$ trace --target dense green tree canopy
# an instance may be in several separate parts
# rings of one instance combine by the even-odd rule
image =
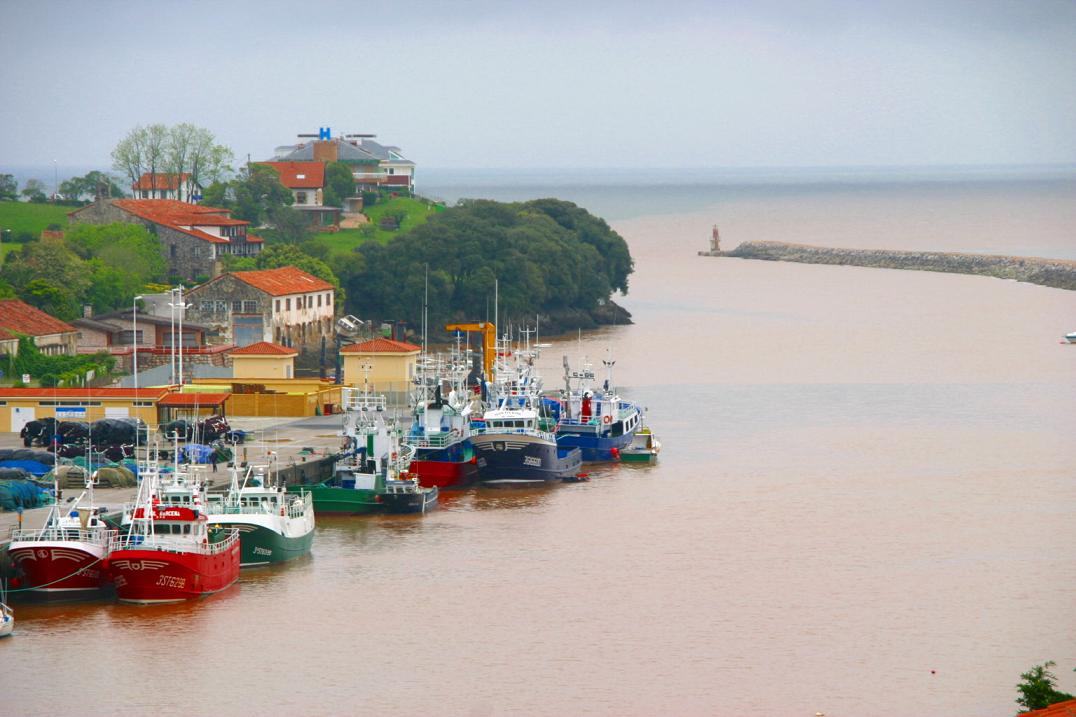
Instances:
[[[352,310],[364,316],[403,319],[416,323],[421,317],[426,266],[429,274],[429,306],[431,325],[454,319],[482,319],[492,312],[494,282],[498,280],[501,316],[531,317],[536,314],[595,309],[615,291],[626,292],[633,263],[625,241],[603,221],[572,203],[549,198],[521,203],[501,203],[484,200],[468,201],[431,217],[429,221],[383,245],[370,242],[359,247],[365,264],[347,283]]]
[[[333,162],[326,165],[325,176],[325,187],[323,195],[323,202],[325,206],[343,207],[343,199],[355,195],[355,180],[350,166],[342,162]]]

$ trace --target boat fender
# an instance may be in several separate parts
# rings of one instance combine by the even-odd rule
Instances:
[[[608,415],[606,415],[602,417],[602,422],[607,425],[611,423],[612,421],[612,417]]]

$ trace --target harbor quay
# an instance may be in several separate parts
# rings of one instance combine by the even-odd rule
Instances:
[[[324,470],[315,466],[318,462],[335,454],[340,446],[340,416],[330,415],[296,419],[292,417],[234,417],[229,420],[232,427],[247,432],[250,436],[247,443],[236,446],[234,460],[239,462],[262,460],[270,450],[275,454],[282,476],[304,477],[308,482]],[[117,488],[100,488],[94,490],[97,501],[102,505],[117,509],[134,500],[137,486]],[[22,513],[21,528],[32,529],[41,528],[52,506],[44,506],[26,510]],[[20,527],[19,513],[13,511],[0,511],[0,546],[7,542],[12,529]],[[210,489],[226,486],[229,479],[225,464],[220,464],[216,473],[207,465]],[[18,433],[0,433],[0,448],[20,448],[24,445]],[[61,489],[60,502],[79,496],[82,488],[69,487]],[[162,439],[159,444],[160,450],[171,450],[170,444]],[[310,466],[309,475],[303,475],[306,466]]]

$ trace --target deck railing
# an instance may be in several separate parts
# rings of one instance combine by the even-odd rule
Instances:
[[[11,529],[11,541],[30,542],[63,541],[76,541],[89,544],[107,546],[118,533],[118,530],[102,529],[89,529],[52,527],[54,528],[28,529]]]
[[[114,537],[109,544],[109,552],[128,549],[139,550],[148,550],[173,553],[196,553],[204,555],[212,555],[227,552],[239,541],[239,531],[231,529],[228,536],[220,541],[209,543],[193,543],[189,540],[174,540],[171,536],[157,535],[143,535],[134,533]]]

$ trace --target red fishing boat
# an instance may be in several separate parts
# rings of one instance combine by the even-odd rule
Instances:
[[[14,530],[8,552],[20,574],[18,588],[26,598],[47,601],[89,599],[100,597],[110,588],[110,582],[106,564],[109,545],[117,534],[116,530],[109,529],[100,514],[101,510],[93,501],[93,489],[96,473],[87,478],[86,489],[72,505],[64,507],[53,505],[42,529]]]
[[[129,533],[113,540],[109,563],[118,599],[123,602],[144,603],[177,602],[225,590],[236,582],[239,576],[241,551],[238,532],[233,529],[209,528],[206,514],[205,487],[196,475],[178,471],[163,477],[151,463],[144,472],[138,498],[133,508]]]

